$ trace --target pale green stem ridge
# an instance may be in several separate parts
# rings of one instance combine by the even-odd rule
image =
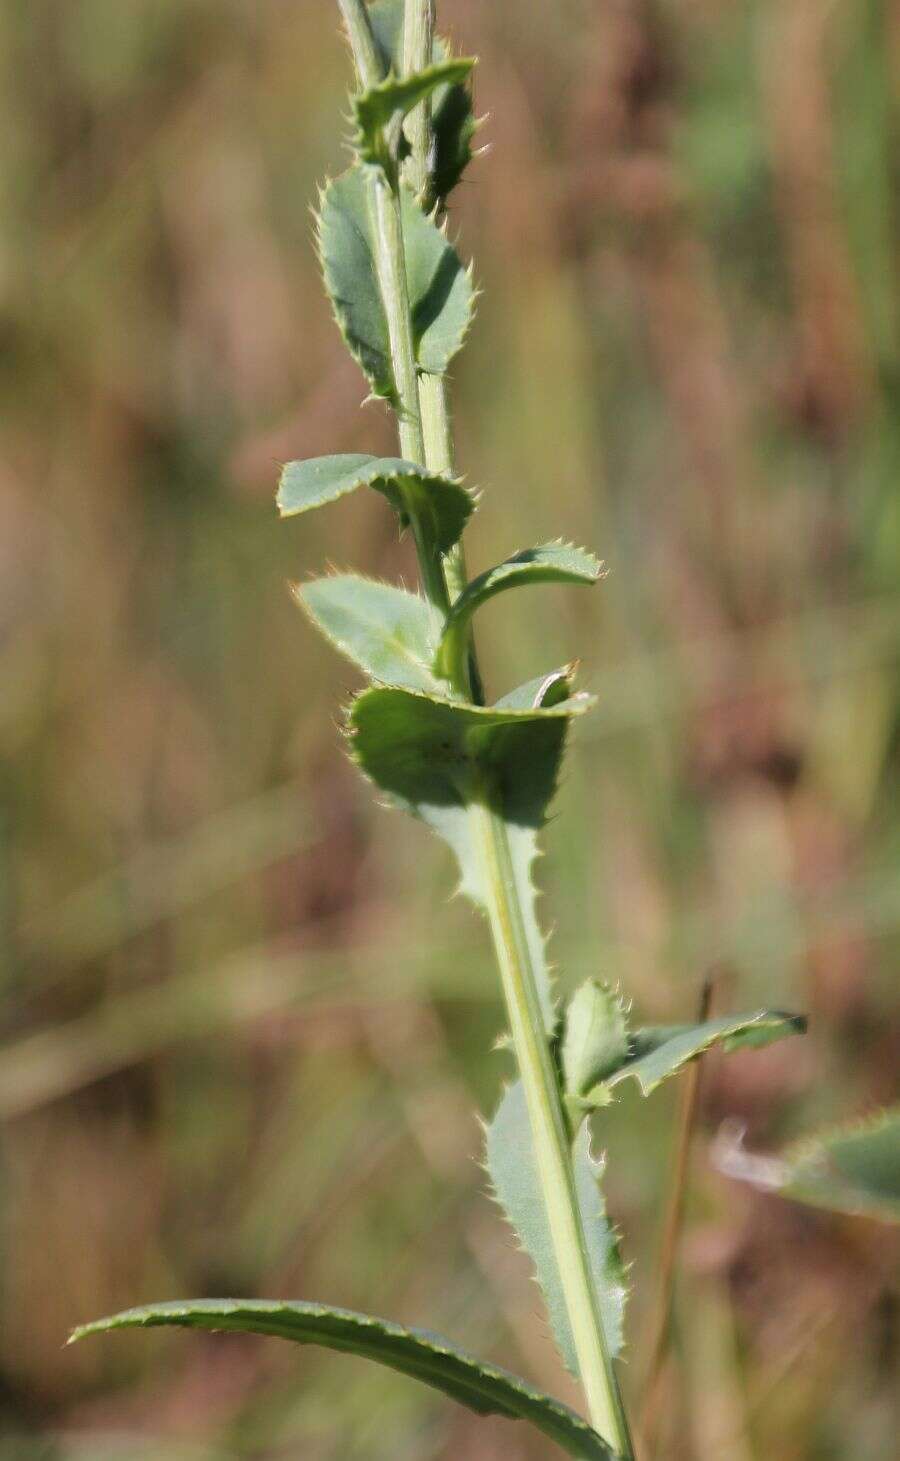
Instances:
[[[403,66],[404,74],[414,74],[425,70],[432,62],[435,22],[435,0],[407,0],[404,11]],[[430,179],[431,99],[427,97],[408,116],[405,129],[411,148],[411,153],[404,167],[404,176],[421,202],[426,201]]]
[[[376,261],[380,292],[387,320],[401,451],[405,459],[426,465],[420,408],[419,387],[407,278],[400,200],[381,171],[372,167],[369,180],[369,199],[375,223]],[[366,8],[361,0],[339,0],[360,81],[365,86],[376,85],[381,78],[381,66]],[[409,515],[416,543],[423,587],[430,602],[444,615],[450,603],[440,557],[429,543],[418,515],[412,510]]]
[[[483,861],[488,914],[519,1069],[525,1090],[538,1169],[591,1423],[625,1461],[633,1461],[633,1449],[616,1376],[607,1346],[575,1189],[569,1139],[558,1079],[546,1035],[505,826],[486,793],[470,807],[473,830]],[[402,454],[438,472],[452,474],[453,456],[444,382],[440,377],[418,376],[414,351],[399,200],[385,179],[374,177],[372,200],[376,221],[378,277],[388,320]],[[369,87],[381,80],[381,68],[364,0],[339,0],[361,84]],[[444,562],[413,520],[423,585],[430,600],[445,613],[449,604]],[[414,34],[420,48],[429,22],[426,14],[410,18],[409,10],[433,11],[433,0],[406,0],[405,40]],[[461,661],[454,666],[452,688],[463,696],[472,692],[467,667]],[[459,554],[446,568],[460,588],[465,583],[465,566]],[[419,136],[419,167],[427,170],[428,120]]]
[[[381,293],[387,319],[395,387],[398,424],[401,452],[405,459],[427,466],[420,411],[419,386],[412,329],[399,197],[392,190],[384,175],[374,170],[370,185],[370,197],[375,214],[377,243],[376,258]],[[450,604],[440,556],[426,537],[419,515],[411,509],[409,516],[415,538],[424,590],[430,601],[445,615]]]
[[[481,855],[489,921],[500,972],[517,1062],[525,1093],[535,1153],[559,1273],[592,1424],[622,1458],[632,1458],[632,1446],[618,1385],[607,1344],[576,1194],[571,1157],[571,1143],[561,1103],[558,1076],[546,1037],[538,990],[516,888],[506,827],[485,798],[470,809]]]
[[[420,382],[420,407],[427,462],[430,469],[450,477],[454,476],[454,455],[445,380],[440,376],[425,375]],[[433,52],[436,0],[406,0],[404,21],[404,70],[408,75],[425,68],[430,62]],[[431,101],[428,97],[407,119],[406,129],[412,150],[404,174],[420,200],[427,196],[429,187],[431,139],[430,113]],[[451,600],[461,593],[467,581],[464,549],[460,541],[445,559],[445,569]]]
[[[424,374],[419,381],[421,417],[427,464],[430,470],[449,477],[454,476],[454,458],[444,377]],[[407,0],[404,13],[404,73],[410,75],[425,69],[432,59],[435,27],[435,0]],[[405,165],[404,176],[420,200],[426,196],[430,179],[431,119],[431,100],[429,96],[408,115],[405,128],[412,152]],[[464,587],[464,583],[454,587],[454,596]]]
[[[426,462],[431,470],[450,478],[456,473],[445,379],[441,376],[425,374],[420,379],[420,407]],[[433,54],[436,0],[407,0],[404,15],[404,72],[409,75],[422,70],[430,63]],[[430,98],[426,98],[407,118],[406,129],[411,149],[403,174],[421,201],[427,196],[430,180],[431,149]],[[459,596],[468,581],[464,548],[461,540],[444,559],[444,570],[451,600]],[[473,682],[480,689],[476,664],[472,654],[468,670]]]
[[[387,320],[394,380],[401,452],[405,459],[424,465],[424,446],[420,411],[418,377],[412,328],[401,219],[398,202],[383,173],[370,168],[370,197],[374,211],[377,243],[376,258],[380,290]]]
[[[362,0],[338,0],[361,86],[366,89],[376,86],[383,77],[382,67],[366,6]]]

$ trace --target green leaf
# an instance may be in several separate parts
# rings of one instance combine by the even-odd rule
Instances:
[[[472,144],[480,124],[474,114],[471,89],[465,85],[447,85],[436,90],[432,103],[432,129],[434,146],[430,196],[426,201],[444,208],[448,196],[457,185],[473,156]]]
[[[472,495],[458,482],[430,472],[417,464],[397,458],[381,458],[367,454],[338,454],[285,464],[282,472],[277,497],[278,508],[282,516],[292,516],[335,501],[361,487],[371,487],[383,494],[400,517],[401,526],[406,527],[412,512],[429,527],[429,538],[443,555],[456,544],[475,505]]]
[[[487,1168],[497,1200],[533,1263],[546,1303],[554,1335],[565,1363],[572,1373],[578,1374],[577,1361],[550,1230],[535,1163],[524,1088],[518,1080],[506,1090],[496,1114],[486,1131]],[[627,1293],[616,1235],[607,1218],[599,1183],[603,1165],[591,1157],[589,1131],[584,1125],[573,1143],[573,1161],[577,1198],[582,1218],[593,1280],[599,1300],[607,1344],[613,1357],[622,1350],[624,1315]]]
[[[436,662],[438,673],[448,674],[464,640],[469,621],[476,610],[496,594],[518,586],[545,582],[596,583],[603,571],[603,565],[588,552],[560,542],[556,542],[521,551],[472,580],[452,605]]]
[[[575,674],[575,666],[570,664],[524,683],[495,702],[494,709],[529,710],[556,704],[567,698],[569,691],[569,684]]]
[[[384,683],[440,693],[442,688],[431,670],[435,644],[440,632],[441,618],[424,598],[391,585],[348,574],[338,574],[293,587],[297,602],[335,647],[373,678]]]
[[[388,324],[382,303],[375,259],[374,226],[370,209],[369,168],[359,164],[327,185],[321,196],[318,223],[318,243],[325,284],[337,321],[349,348],[369,380],[373,393],[397,403],[392,372]],[[401,210],[415,349],[419,368],[426,373],[443,374],[462,343],[472,315],[474,296],[471,280],[445,235],[423,212],[407,188],[400,187]]]
[[[408,151],[401,129],[389,126],[397,117],[402,118],[438,89],[458,87],[467,80],[475,62],[474,57],[439,61],[422,71],[412,75],[396,75],[392,72],[378,85],[353,97],[352,103],[357,129],[355,143],[361,160],[384,168],[392,182],[396,184],[397,164]]]
[[[555,1032],[556,1020],[542,937],[537,921],[531,870],[537,851],[537,835],[555,790],[569,720],[591,706],[591,697],[577,694],[550,706],[527,710],[475,707],[399,689],[367,690],[355,700],[348,715],[353,755],[362,770],[397,804],[431,826],[455,851],[461,873],[460,890],[484,909],[489,896],[469,809],[486,785],[493,809],[505,819],[516,886],[526,923],[526,933],[539,976],[539,985],[547,1034]]]
[[[580,986],[567,1006],[561,1049],[562,1068],[566,1092],[577,1097],[619,1069],[628,1057],[629,1039],[624,1006],[619,996],[605,984],[591,980]]]
[[[169,1326],[224,1332],[255,1333],[283,1338],[301,1344],[313,1344],[371,1359],[393,1370],[422,1381],[479,1414],[497,1414],[510,1418],[528,1420],[578,1461],[614,1461],[606,1445],[580,1416],[518,1377],[480,1361],[442,1337],[353,1312],[312,1303],[259,1300],[198,1300],[166,1303],[129,1310],[75,1329],[69,1342],[118,1329]]]
[[[746,1152],[740,1142],[726,1137],[717,1141],[716,1164],[728,1175],[804,1203],[842,1213],[900,1223],[900,1104],[860,1120],[823,1130],[790,1146],[780,1157],[757,1156]]]
[[[431,193],[425,205],[444,205],[449,194],[456,185],[472,157],[472,142],[478,127],[473,110],[471,90],[468,85],[458,82],[439,86],[432,97],[432,125],[434,150]],[[384,70],[400,75],[403,71],[403,16],[404,0],[377,0],[368,10]],[[448,56],[449,48],[442,38],[436,36],[434,46],[434,62],[440,62]]]
[[[470,270],[465,268],[442,228],[425,215],[408,188],[401,187],[402,223],[416,357],[420,370],[427,374],[443,375],[462,345],[473,316],[475,296]]]
[[[403,70],[403,35],[405,0],[376,0],[367,8],[374,36],[384,70],[401,74]]]
[[[698,1025],[647,1027],[634,1031],[627,1060],[584,1096],[585,1107],[608,1104],[610,1091],[627,1078],[635,1078],[644,1096],[650,1095],[664,1080],[676,1075],[688,1064],[716,1044],[722,1044],[727,1052],[743,1047],[758,1047],[806,1031],[805,1017],[779,1011],[759,1010],[751,1013],[712,1020]]]
[[[569,719],[591,707],[591,697],[578,693],[552,706],[526,710],[481,707],[399,689],[382,688],[365,691],[352,704],[349,717],[354,757],[376,784],[415,815],[429,821],[432,811],[464,809],[486,781],[492,806],[510,824],[538,831],[554,792]]]

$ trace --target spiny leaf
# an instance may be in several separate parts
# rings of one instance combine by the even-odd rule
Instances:
[[[443,1337],[358,1313],[311,1303],[258,1300],[194,1300],[159,1304],[130,1310],[83,1326],[73,1332],[70,1342],[118,1329],[170,1326],[222,1332],[255,1333],[283,1338],[302,1345],[311,1344],[372,1359],[390,1369],[422,1381],[479,1414],[494,1414],[530,1422],[579,1461],[614,1461],[606,1445],[580,1416],[513,1374],[478,1360]]]
[[[757,1156],[746,1152],[739,1141],[719,1138],[715,1163],[728,1175],[804,1203],[855,1216],[865,1216],[900,1224],[900,1104],[860,1120],[825,1129],[788,1147],[780,1157]]]
[[[716,1044],[722,1044],[727,1052],[743,1047],[758,1047],[806,1031],[805,1017],[779,1011],[759,1010],[755,1012],[708,1021],[698,1025],[647,1027],[635,1030],[627,1059],[584,1097],[585,1107],[608,1104],[610,1091],[630,1076],[637,1081],[643,1095],[648,1096],[665,1080],[676,1075],[688,1064]]]
[[[431,188],[426,203],[443,208],[449,195],[459,182],[473,155],[472,143],[483,119],[475,119],[471,88],[466,85],[448,85],[437,89],[432,104],[433,159],[431,165]]]
[[[494,709],[528,710],[556,704],[565,699],[569,693],[569,684],[574,676],[576,665],[569,664],[523,684],[495,702]]]
[[[401,119],[439,88],[458,86],[466,81],[475,63],[474,58],[459,58],[451,60],[442,60],[415,74],[398,76],[392,72],[376,86],[353,97],[352,105],[357,128],[355,143],[361,160],[383,167],[395,183],[397,164],[408,150],[399,127],[390,125],[397,117]]]
[[[528,710],[490,708],[456,703],[441,697],[382,687],[364,692],[351,705],[349,721],[355,759],[377,785],[420,817],[432,807],[464,807],[480,784],[488,782],[493,808],[509,822],[538,831],[555,788],[568,720],[591,706],[591,697],[578,693],[550,707]]]
[[[603,565],[588,552],[563,543],[552,543],[521,551],[473,579],[452,605],[436,661],[437,673],[449,673],[460,642],[465,634],[470,618],[478,608],[497,593],[522,585],[547,582],[595,583],[602,574]]]
[[[334,646],[373,678],[384,683],[440,693],[442,688],[431,670],[435,644],[440,632],[440,617],[424,598],[400,588],[350,574],[338,574],[293,586],[295,599]]]
[[[472,495],[458,482],[427,471],[423,466],[398,458],[381,458],[367,454],[339,454],[288,463],[283,467],[276,502],[282,516],[295,515],[332,502],[364,486],[372,487],[386,497],[400,518],[401,526],[406,527],[411,511],[429,527],[429,538],[441,554],[447,553],[458,541],[475,504]]]
[[[374,394],[394,402],[396,395],[391,364],[389,332],[381,296],[375,254],[366,175],[360,166],[330,182],[321,194],[318,218],[318,246],[326,291],[331,300],[337,322],[350,351],[367,377]]]
[[[487,1168],[498,1200],[521,1243],[531,1257],[546,1303],[554,1335],[565,1363],[573,1373],[578,1374],[576,1354],[534,1155],[524,1087],[518,1080],[507,1089],[486,1134]],[[577,1198],[583,1222],[591,1268],[609,1350],[614,1357],[622,1350],[624,1313],[627,1294],[616,1235],[608,1221],[599,1185],[602,1166],[591,1157],[589,1132],[585,1125],[575,1140],[572,1152]]]
[[[460,889],[483,909],[489,897],[479,844],[470,809],[483,784],[490,788],[492,808],[505,820],[513,874],[526,926],[526,934],[537,974],[547,1034],[555,1033],[556,1019],[542,937],[536,918],[531,869],[537,850],[537,835],[555,790],[569,719],[590,707],[590,697],[578,694],[551,706],[528,710],[474,707],[399,689],[367,690],[355,700],[348,715],[353,755],[362,770],[397,804],[430,825],[455,851],[461,874]]]
[[[441,228],[425,215],[408,188],[400,186],[403,235],[416,357],[420,370],[427,374],[443,375],[462,345],[474,313],[475,294],[470,271],[464,268],[456,251]]]
[[[321,196],[318,223],[318,240],[325,285],[348,347],[369,379],[373,393],[396,403],[387,319],[382,302],[375,259],[374,225],[370,208],[369,168],[360,164],[328,184]],[[472,315],[474,296],[471,280],[445,235],[423,212],[407,188],[400,187],[402,221],[416,358],[421,371],[442,375],[462,343]]]
[[[590,980],[581,985],[567,1005],[561,1051],[562,1067],[566,1093],[579,1096],[617,1070],[629,1056],[629,1041],[625,1009],[617,993],[601,982]]]
[[[432,99],[433,158],[431,165],[431,190],[425,206],[443,206],[472,157],[472,142],[478,126],[474,114],[470,87],[461,82],[443,84],[437,88]],[[368,10],[384,70],[400,75],[403,71],[403,20],[404,0],[377,0]],[[447,44],[441,37],[435,37],[433,57],[436,63],[444,60],[450,53]]]

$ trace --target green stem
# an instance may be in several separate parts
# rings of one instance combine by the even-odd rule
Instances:
[[[431,470],[451,478],[455,476],[455,465],[445,379],[441,376],[423,375],[420,380],[420,409],[427,464]],[[451,599],[458,597],[468,582],[464,548],[461,539],[445,558],[445,568]]]
[[[380,288],[387,318],[396,396],[396,403],[401,453],[409,461],[427,465],[420,410],[419,383],[414,349],[399,197],[393,191],[383,173],[372,168],[370,196],[376,223],[376,258]],[[443,615],[449,608],[449,595],[440,556],[429,541],[420,518],[413,509],[409,514],[415,540],[423,587],[428,598]]]
[[[632,1444],[613,1362],[608,1349],[574,1181],[570,1139],[562,1107],[557,1073],[545,1032],[537,982],[515,882],[506,826],[485,797],[470,809],[488,892],[488,916],[510,1023],[510,1029],[526,1099],[536,1159],[555,1255],[592,1425],[622,1458],[632,1461]]]
[[[424,375],[420,381],[420,404],[427,463],[430,469],[449,477],[454,476],[454,455],[445,380],[442,376]],[[430,198],[431,102],[427,99],[410,113],[405,127],[412,151],[405,165],[404,176],[424,206]],[[404,73],[409,74],[425,69],[433,56],[436,0],[407,0],[404,17]],[[459,595],[467,581],[464,550],[460,541],[445,558],[445,568],[451,599]]]
[[[419,381],[421,416],[427,463],[431,470],[451,478],[454,474],[453,448],[444,377],[424,374]],[[427,205],[430,184],[431,98],[427,98],[407,116],[406,131],[411,150],[404,167],[404,176],[423,206]],[[406,75],[422,71],[430,62],[433,54],[435,19],[435,0],[407,0],[404,13],[403,68]]]
[[[426,462],[420,410],[418,379],[413,336],[399,201],[380,170],[371,168],[369,182],[370,198],[375,220],[376,243],[376,259],[380,290],[387,320],[394,380],[401,452],[406,459],[421,464]]]
[[[400,199],[381,170],[370,167],[368,185],[370,206],[375,225],[376,261],[380,292],[387,319],[401,452],[405,459],[425,465],[426,459],[403,237]],[[364,0],[339,0],[361,86],[376,86],[382,75],[382,67]],[[419,516],[412,509],[409,514],[416,544],[423,589],[430,602],[444,615],[450,603],[440,556],[433,550]]]
[[[346,30],[361,87],[367,89],[376,86],[383,78],[383,69],[364,0],[337,0]]]
[[[437,375],[423,374],[419,381],[419,395],[426,464],[434,472],[452,478],[455,474],[454,453],[445,378]],[[402,174],[425,207],[430,199],[431,113],[431,99],[427,98],[407,117],[406,130],[411,150]],[[408,0],[405,6],[403,65],[405,74],[413,74],[424,69],[433,60],[436,0]],[[464,547],[461,540],[444,558],[444,571],[450,599],[458,597],[468,581]],[[477,700],[484,701],[471,632],[466,635],[467,664],[464,673]]]
[[[633,1450],[616,1375],[606,1342],[598,1300],[591,1273],[583,1223],[576,1195],[570,1145],[557,1075],[544,1027],[534,970],[512,865],[506,827],[485,793],[470,809],[477,846],[481,849],[488,895],[487,909],[517,1060],[525,1091],[541,1186],[591,1421],[598,1432],[624,1461],[633,1461]],[[374,185],[373,204],[377,226],[379,279],[388,319],[402,453],[438,472],[453,474],[453,455],[444,381],[417,374],[413,344],[399,200],[382,176]],[[361,85],[370,86],[381,80],[381,69],[364,0],[340,0]],[[449,603],[444,561],[419,530],[415,533],[423,584],[429,597],[445,614]],[[406,57],[421,62],[434,0],[406,0]],[[456,693],[469,697],[478,680],[473,656],[456,656],[450,684]],[[427,175],[428,121],[418,137],[418,176]],[[447,568],[457,583],[465,584],[464,564],[460,555]]]
[[[408,115],[405,131],[411,147],[411,153],[404,166],[403,175],[413,190],[422,206],[427,208],[431,181],[429,162],[431,131],[431,99],[427,98]],[[406,3],[404,8],[403,71],[408,75],[424,71],[431,63],[433,54],[436,0],[415,0],[415,3]]]

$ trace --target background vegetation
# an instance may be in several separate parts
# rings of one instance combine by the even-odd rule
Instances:
[[[388,577],[414,569],[376,500],[279,526],[272,497],[282,461],[332,450],[391,450],[390,425],[345,354],[317,280],[308,210],[318,180],[346,164],[336,123],[350,75],[330,3],[304,0],[7,0],[0,13],[0,940],[4,981],[0,1459],[32,1461],[387,1461],[545,1457],[548,1445],[523,1428],[474,1418],[360,1363],[256,1340],[146,1336],[60,1349],[73,1323],[145,1299],[216,1291],[321,1298],[437,1326],[571,1400],[523,1263],[484,1192],[476,1114],[496,1101],[507,1057],[486,1055],[502,1024],[486,936],[465,904],[446,899],[449,859],[417,826],[378,813],[337,749],[335,706],[354,678],[300,620],[283,586],[330,559]],[[483,662],[496,693],[581,649],[601,707],[579,730],[541,873],[557,930],[552,948],[567,987],[593,973],[619,981],[648,1020],[691,1017],[701,977],[714,970],[719,1011],[765,1003],[809,1010],[809,1038],[706,1066],[663,1414],[672,1461],[885,1461],[897,1438],[900,1317],[896,1231],[798,1208],[735,1186],[714,1171],[708,1145],[726,1115],[745,1122],[753,1148],[896,1097],[900,702],[900,367],[896,222],[900,24],[889,0],[556,0],[441,0],[442,26],[482,59],[476,87],[491,149],[459,191],[452,218],[486,293],[453,389],[464,468],[487,491],[470,546],[475,570],[566,527],[605,556],[611,575],[592,596],[552,589],[493,606],[478,623]],[[611,1148],[610,1203],[637,1269],[627,1382],[640,1388],[674,1103],[628,1099],[597,1136]]]

